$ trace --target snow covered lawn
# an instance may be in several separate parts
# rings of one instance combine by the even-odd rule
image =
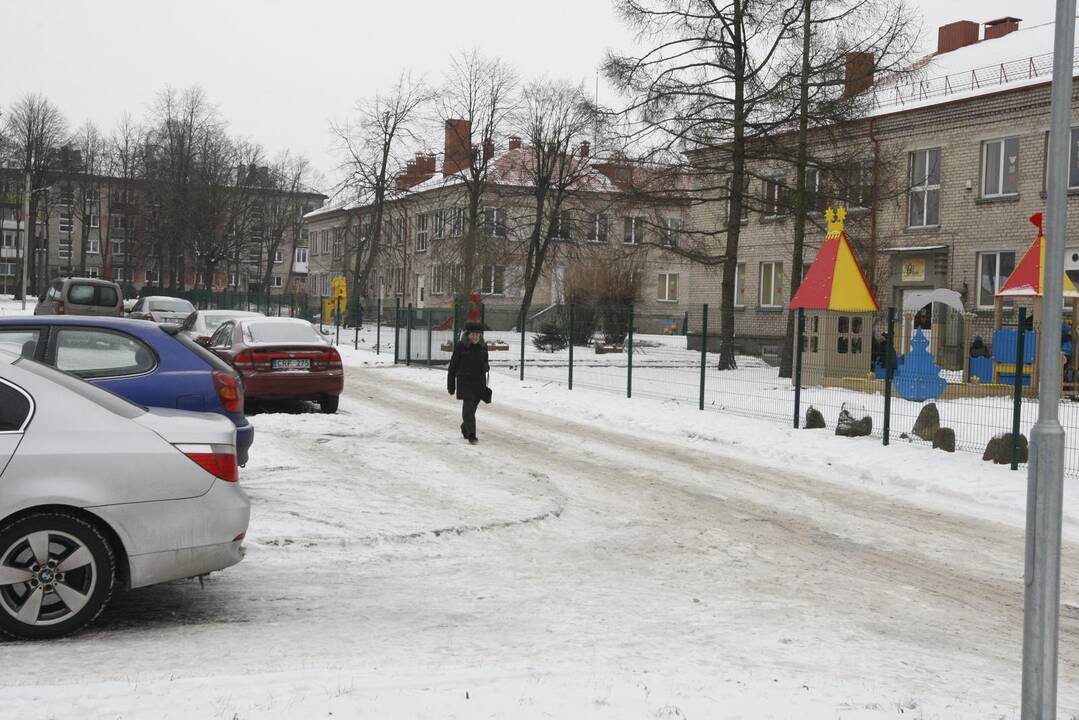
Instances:
[[[495,402],[478,411],[480,445],[467,446],[458,434],[459,404],[446,395],[444,370],[392,365],[392,355],[344,349],[348,380],[339,415],[271,413],[253,416],[257,438],[241,482],[254,500],[247,559],[200,584],[181,581],[119,595],[90,631],[53,644],[1,642],[0,717],[97,718],[581,718],[1019,719],[1025,477],[965,453],[950,455],[900,441],[885,449],[876,438],[850,439],[649,398],[636,398],[495,373]],[[1071,479],[1066,486],[1061,621],[1060,718],[1079,717],[1079,505]]]

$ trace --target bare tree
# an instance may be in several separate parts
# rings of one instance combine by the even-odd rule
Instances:
[[[136,219],[138,212],[135,188],[143,173],[140,136],[141,132],[130,116],[125,114],[109,138],[108,166],[106,174],[112,179],[101,220],[101,230],[103,238],[103,253],[108,263],[109,278],[114,277],[117,264],[124,269],[127,283],[133,279],[132,271],[135,266],[144,267],[147,259],[136,234]]]
[[[33,231],[34,225],[32,219],[38,216],[41,197],[37,190],[45,188],[51,183],[57,171],[58,149],[67,142],[68,133],[66,120],[58,108],[44,96],[36,93],[28,93],[15,103],[6,115],[5,123],[8,139],[13,149],[13,159],[25,178],[28,177],[30,186],[23,191],[30,192],[30,216],[21,220],[31,228],[31,241],[27,256],[21,262],[27,263],[27,276],[32,279],[35,275]],[[16,296],[21,299],[27,289],[22,286],[20,272]]]
[[[459,247],[460,272],[455,275],[455,289],[462,297],[478,289],[479,270],[490,251],[487,228],[493,229],[500,222],[496,217],[485,223],[483,200],[488,187],[490,171],[494,160],[494,139],[503,131],[516,107],[517,78],[515,72],[500,59],[488,59],[474,50],[454,57],[447,73],[439,101],[439,113],[445,125],[446,147],[453,149],[453,157],[443,157],[443,174],[459,181],[462,187],[464,207],[463,230]]]
[[[594,188],[598,183],[600,175],[591,165],[588,155],[588,139],[595,128],[596,114],[582,88],[563,82],[534,81],[526,86],[521,93],[521,105],[515,121],[527,143],[518,162],[508,168],[509,173],[517,175],[531,193],[532,211],[524,264],[524,291],[520,311],[526,314],[531,304],[536,286],[543,273],[552,242],[568,236],[571,225],[567,200],[575,191]]]
[[[266,240],[267,262],[262,285],[268,292],[273,275],[273,264],[278,253],[282,254],[284,260],[291,267],[305,202],[304,194],[309,172],[309,163],[305,158],[292,155],[286,151],[279,155],[268,169],[268,182],[262,202],[262,216]]]
[[[423,81],[404,72],[390,91],[358,102],[354,118],[342,124],[332,124],[331,128],[344,158],[341,165],[347,176],[339,192],[346,198],[355,198],[357,205],[363,206],[367,221],[361,224],[368,230],[361,234],[357,228],[353,255],[351,292],[356,299],[367,293],[371,270],[383,250],[387,204],[393,199],[396,179],[407,147],[420,143],[416,130],[424,107],[432,98],[431,92]]]

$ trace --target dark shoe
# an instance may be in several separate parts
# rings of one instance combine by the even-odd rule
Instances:
[[[460,424],[460,429],[463,437],[467,439],[468,435],[464,423]]]
[[[473,437],[469,437],[468,440],[471,445],[475,445],[478,444],[478,440],[474,435]]]

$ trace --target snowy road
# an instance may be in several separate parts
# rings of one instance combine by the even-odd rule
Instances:
[[[398,367],[351,368],[340,415],[256,415],[257,445],[241,479],[254,501],[249,555],[242,565],[198,583],[176,583],[120,595],[90,632],[51,644],[3,643],[0,717],[410,717],[607,717],[882,718],[1017,718],[1022,617],[1022,530],[1015,523],[934,508],[880,491],[872,482],[827,482],[818,468],[792,466],[779,446],[752,462],[714,438],[640,429],[549,409],[539,394],[496,388],[496,403],[479,409],[480,446],[470,447],[457,434],[458,404],[447,398],[441,373]],[[1061,630],[1061,718],[1079,712],[1079,688],[1074,684],[1079,656],[1079,610],[1073,602],[1079,572],[1065,561]],[[934,462],[941,455],[899,447],[888,456],[894,462]],[[657,429],[665,424],[665,404],[634,400],[633,411],[652,414]],[[1064,545],[1065,558],[1075,558],[1074,535]],[[821,435],[821,443],[853,442]]]

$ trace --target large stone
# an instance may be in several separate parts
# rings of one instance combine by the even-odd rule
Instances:
[[[825,420],[823,414],[811,405],[806,412],[806,418],[804,428],[809,429],[825,428],[826,426]]]
[[[937,430],[932,439],[932,447],[941,449],[947,452],[955,452],[955,434],[954,429],[943,427]]]
[[[940,427],[940,419],[939,412],[935,403],[931,402],[923,406],[914,425],[913,433],[922,439],[930,442]]]
[[[852,437],[867,436],[871,434],[872,430],[872,420],[870,416],[865,416],[859,420],[853,417],[844,405],[840,412],[835,433],[837,435]]]
[[[1006,433],[994,437],[989,441],[983,454],[983,460],[993,462],[997,464],[1010,464],[1012,449],[1012,433]],[[1018,461],[1024,463],[1028,461],[1029,455],[1028,439],[1021,433],[1018,437]]]

